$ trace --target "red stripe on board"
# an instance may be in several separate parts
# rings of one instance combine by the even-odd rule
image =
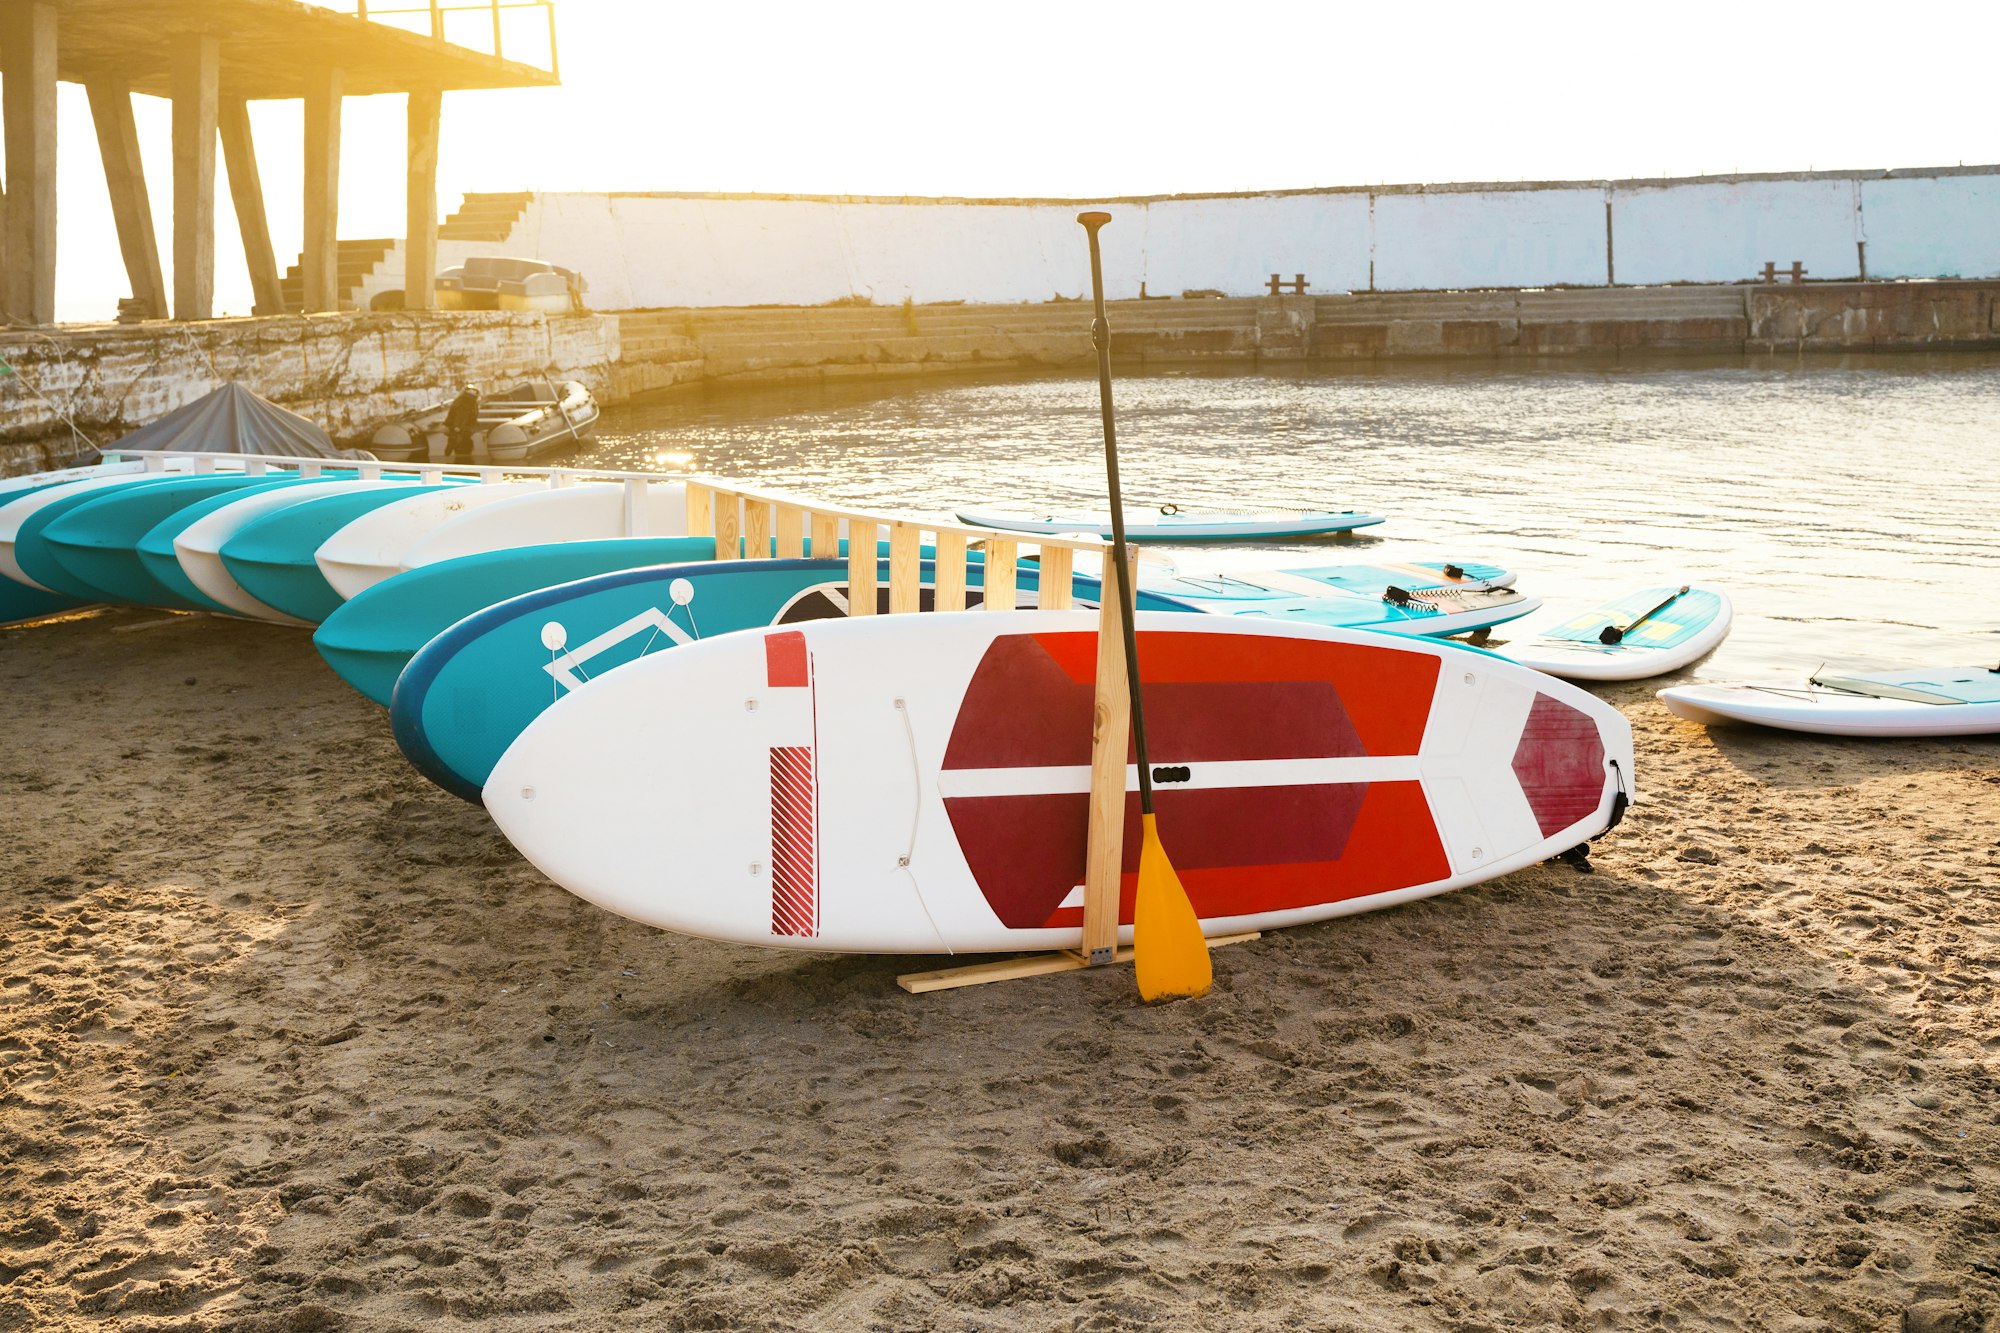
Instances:
[[[1419,750],[1442,667],[1437,655],[1412,648],[1214,631],[1176,632],[1152,631],[1138,635],[1138,655],[1146,685],[1322,682],[1333,687],[1367,755],[1413,755]],[[1095,681],[1096,634],[1089,631],[1032,635],[1061,675],[1073,684],[1088,687]],[[974,688],[987,673],[983,659],[959,714],[962,727],[970,714],[980,727],[988,723],[983,699],[975,709]],[[1001,635],[987,651],[1019,662],[1024,652]],[[1037,764],[1069,761],[1042,759]]]
[[[1512,769],[1527,798],[1543,837],[1549,837],[1596,811],[1607,783],[1602,742],[1595,722],[1580,711],[1545,694],[1537,694],[1512,762]]]
[[[1201,918],[1237,916],[1304,908],[1441,880],[1451,873],[1420,783],[1403,781],[1155,792],[1162,840]],[[969,866],[996,916],[1011,929],[1075,924],[1076,911],[1058,906],[1082,878],[1089,798],[1080,792],[1038,795],[947,799],[947,813]],[[1127,798],[1120,920],[1130,923],[1141,839],[1137,795]]]
[[[810,684],[809,660],[803,631],[786,631],[766,635],[765,642],[768,687],[804,687]]]
[[[817,894],[815,773],[811,746],[771,747],[770,774],[772,808],[772,935],[807,939],[818,935]]]
[[[1221,761],[1352,757],[1367,753],[1338,688],[1326,679],[1261,679],[1253,675],[1235,680],[1149,680],[1142,686],[1153,763],[1184,764]],[[975,670],[956,720],[943,764],[946,769],[1084,765],[1090,762],[1094,682],[1074,680],[1047,649],[1047,638],[1095,636],[1008,636],[996,639]],[[1270,643],[1269,639],[1230,636],[1253,643]],[[1128,763],[1137,757],[1128,747]]]

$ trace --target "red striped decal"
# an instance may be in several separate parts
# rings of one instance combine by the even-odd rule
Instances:
[[[804,634],[798,630],[767,634],[765,641],[768,686],[773,688],[786,687],[804,687],[810,684],[809,660]]]
[[[787,746],[770,748],[770,776],[772,800],[772,935],[807,939],[818,934],[816,842],[816,800],[813,752],[810,746]]]

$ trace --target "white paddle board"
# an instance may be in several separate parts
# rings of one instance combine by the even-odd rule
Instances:
[[[1381,516],[1352,511],[1281,511],[1261,513],[1186,513],[1173,506],[1163,506],[1157,514],[1129,515],[1123,529],[1129,541],[1267,540],[1337,533],[1385,522]],[[1109,539],[1114,534],[1109,514],[1059,515],[1038,516],[978,510],[962,510],[955,515],[961,522],[990,529],[1051,535],[1088,534]]]
[[[580,482],[559,489],[542,489],[520,494],[456,515],[420,537],[402,552],[399,568],[406,570],[464,556],[514,548],[576,541],[685,535],[686,529],[686,485],[679,480],[624,485]]]
[[[525,494],[549,490],[541,480],[514,480],[432,490],[375,509],[338,530],[317,548],[314,558],[322,577],[342,598],[350,598],[402,570],[404,553],[438,526],[474,510]]]
[[[1097,615],[1079,611],[972,612],[871,617],[734,632],[633,661],[567,695],[530,723],[492,769],[483,799],[506,836],[555,882],[619,915],[698,936],[791,948],[875,952],[977,952],[1078,946],[1092,728]],[[1167,613],[1140,613],[1138,635],[1161,834],[1208,934],[1286,926],[1424,897],[1531,865],[1595,836],[1617,820],[1632,792],[1631,730],[1619,712],[1577,688],[1474,649],[1362,632]],[[1136,771],[1128,766],[1123,920],[1129,924],[1138,858]]]
[[[1614,681],[1643,679],[1679,670],[1712,652],[1727,636],[1734,616],[1730,600],[1722,590],[1708,585],[1676,584],[1642,589],[1565,619],[1534,636],[1511,642],[1497,650],[1506,657],[1549,674],[1573,680]]]
[[[252,618],[289,625],[308,625],[312,623],[273,608],[243,590],[221,559],[220,548],[249,523],[290,506],[334,494],[407,485],[403,482],[348,480],[305,482],[244,498],[200,518],[174,537],[173,546],[176,560],[191,582],[206,596],[236,612]]]
[[[1743,723],[1821,735],[1894,738],[2000,733],[2000,671],[1984,666],[1912,668],[1880,673],[1850,674],[1822,671],[1804,683],[1786,682],[1675,686],[1659,692],[1659,696],[1674,715],[1704,724]]]

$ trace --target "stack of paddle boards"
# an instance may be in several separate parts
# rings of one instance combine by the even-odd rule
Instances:
[[[869,617],[752,629],[697,641],[583,682],[537,716],[502,754],[483,790],[487,810],[523,854],[559,884],[616,914],[698,936],[788,948],[874,952],[972,952],[1076,947],[1080,937],[1098,616],[1080,610]],[[1483,652],[1450,644],[1280,622],[1141,612],[1138,633],[1162,838],[1207,933],[1279,927],[1391,905],[1502,875],[1577,846],[1615,823],[1633,792],[1631,731],[1617,711],[1577,688]],[[1136,873],[1136,774],[1129,769],[1122,918],[1129,924]],[[545,641],[550,676],[577,668],[563,634]]]

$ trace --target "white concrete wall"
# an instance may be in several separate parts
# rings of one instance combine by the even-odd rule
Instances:
[[[2000,274],[2000,175],[1934,178],[1915,177],[1863,182],[1861,186],[1863,228],[1870,278],[1921,277],[1989,278]]]
[[[1605,192],[1598,188],[1380,195],[1374,199],[1374,282],[1377,290],[1414,290],[1602,285],[1606,282]]]
[[[1613,219],[1618,283],[1644,285],[1677,282],[1734,282],[1754,276],[1768,260],[1786,269],[1793,260],[1801,261],[1812,279],[1858,278],[1859,185],[1849,179],[1624,187],[1613,193]]]
[[[1170,199],[1103,205],[1115,218],[1103,234],[1107,291],[1116,297],[1210,289],[1234,296],[1259,295],[1270,272],[1305,273],[1315,293],[1370,290],[1387,291],[1605,285],[1607,279],[1605,207],[1611,205],[1615,277],[1620,286],[1750,280],[1768,260],[1784,268],[1799,259],[1814,279],[1858,277],[1857,241],[1866,239],[1870,277],[2000,277],[2000,170],[1971,175],[1623,183],[1568,186],[1363,191]],[[478,250],[535,257],[582,271],[594,309],[820,304],[859,295],[881,304],[952,301],[1017,303],[1088,294],[1088,257],[1074,215],[1088,204],[908,202],[563,194],[538,194],[509,238]]]

